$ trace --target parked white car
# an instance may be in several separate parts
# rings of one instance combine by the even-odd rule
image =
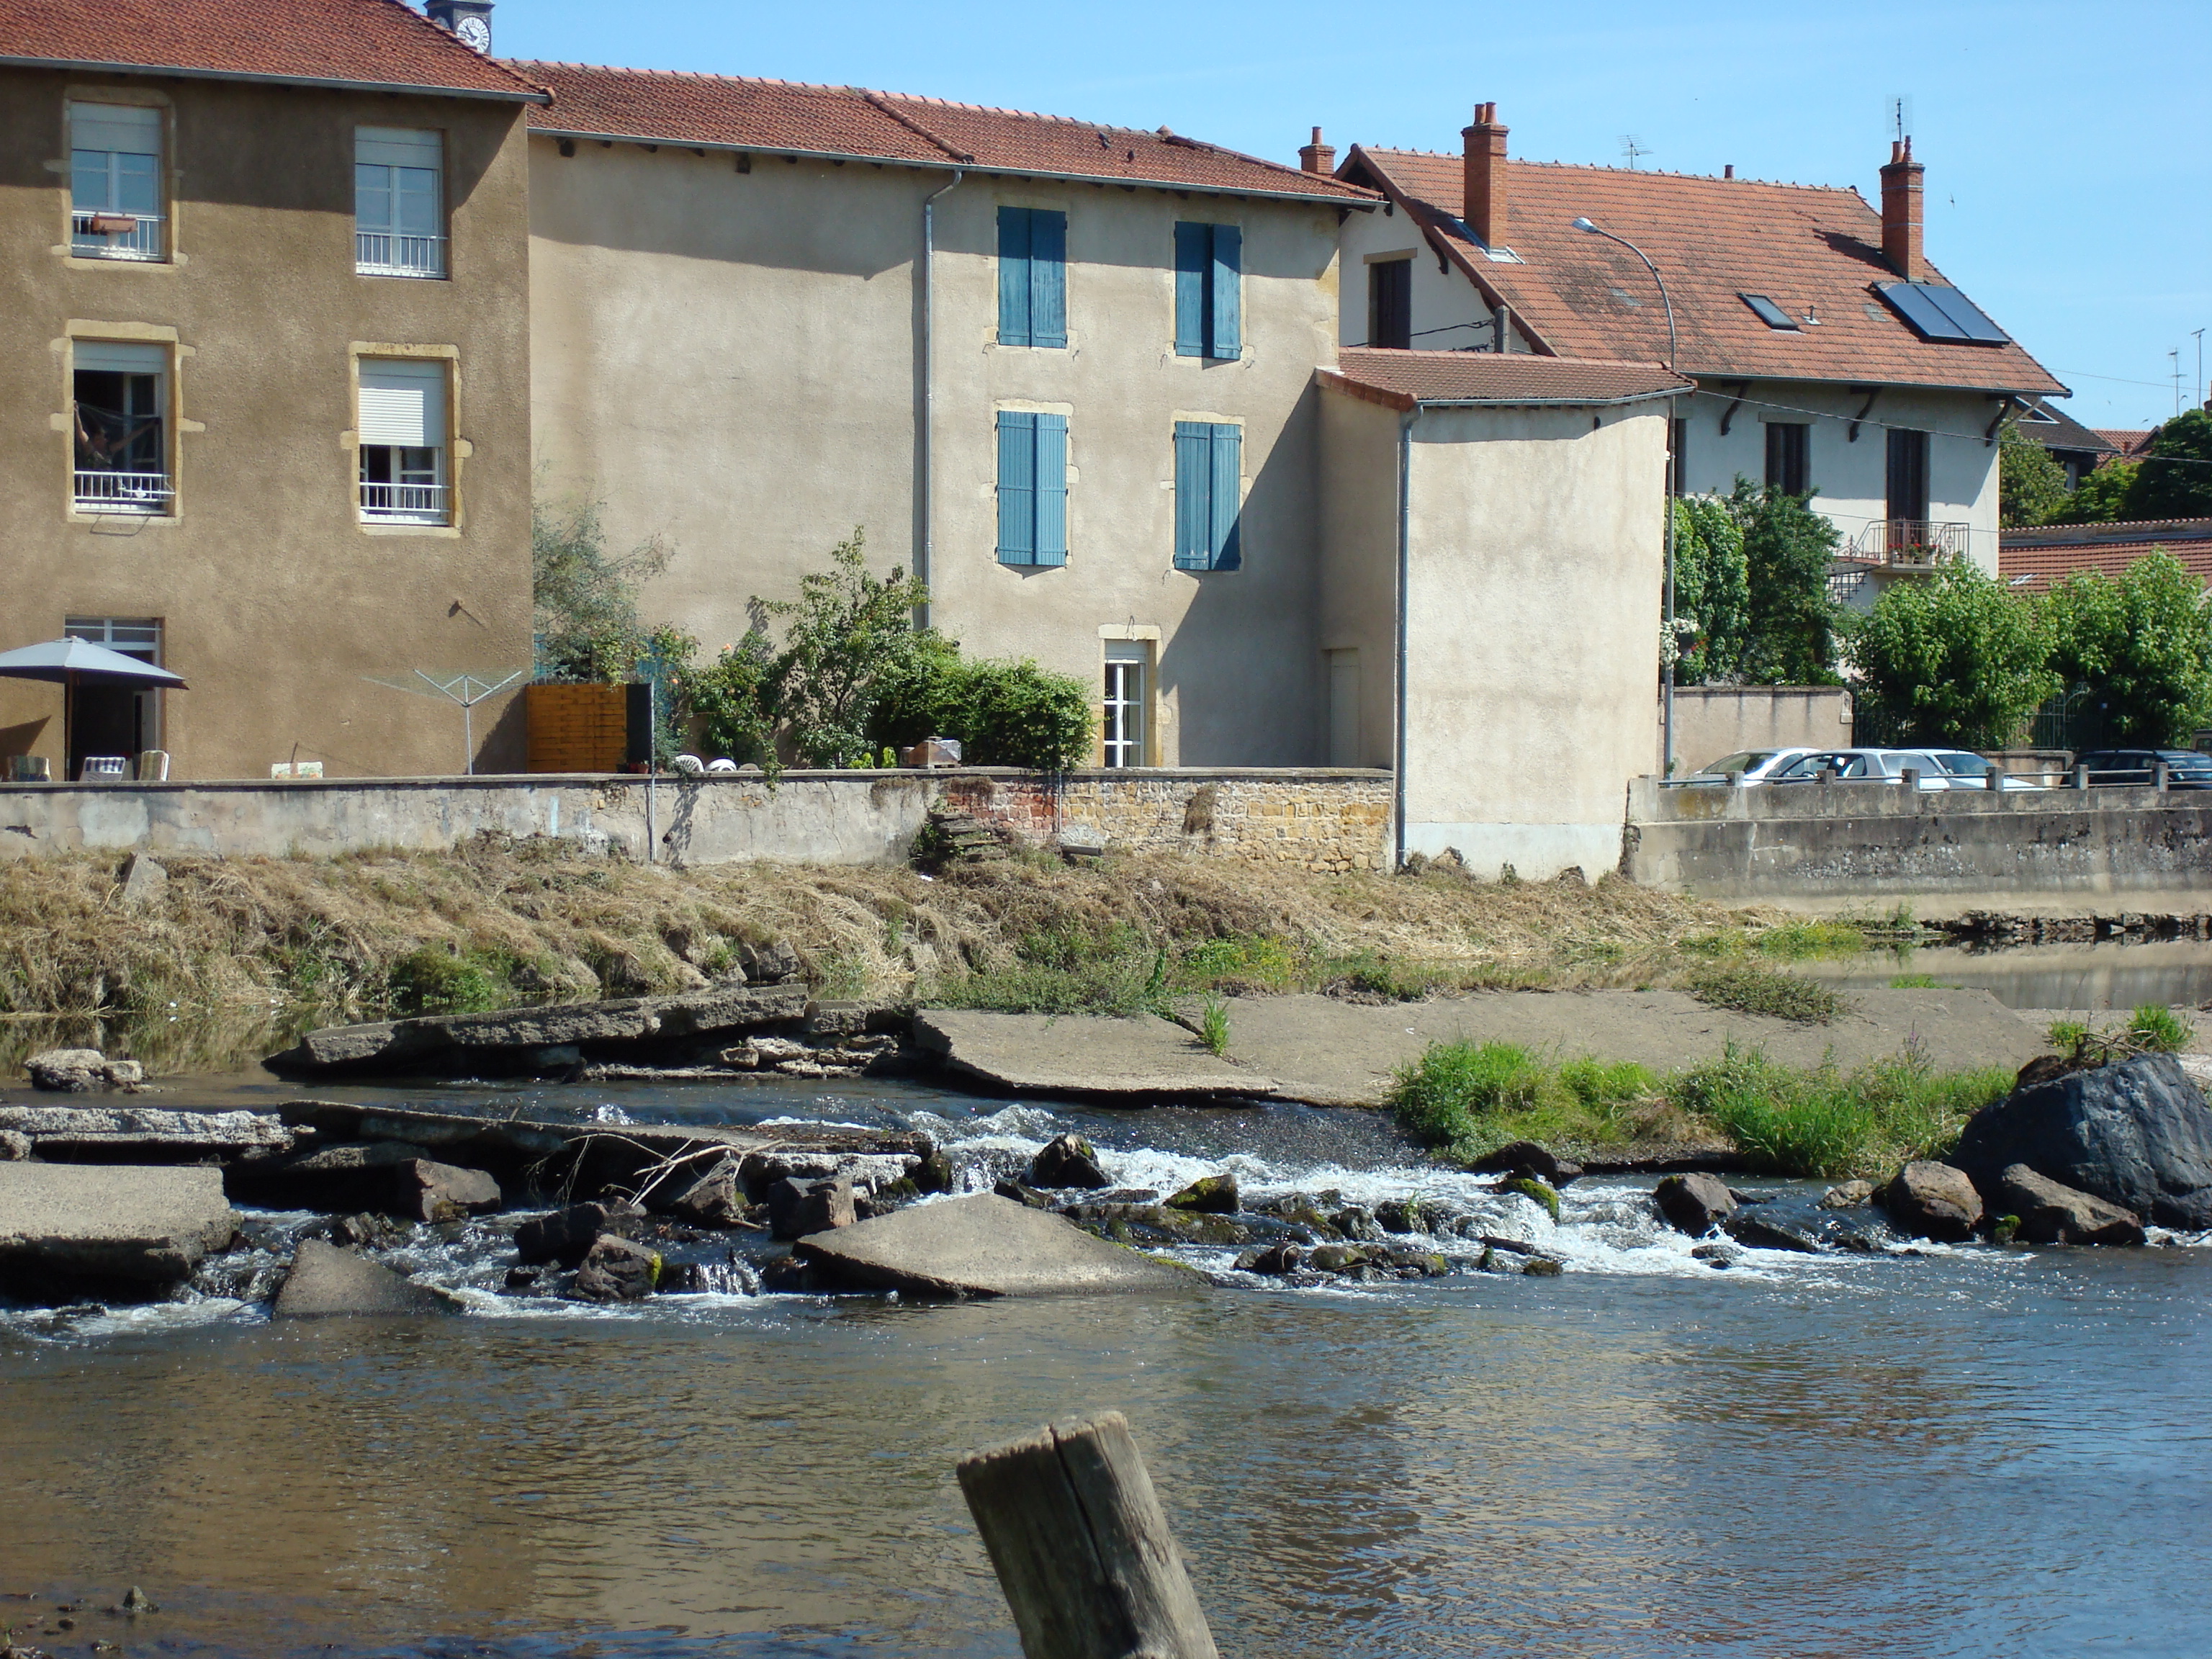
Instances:
[[[1670,781],[1678,784],[1724,784],[1731,773],[1741,775],[1741,781],[1747,784],[1762,782],[1797,757],[1815,751],[1805,747],[1782,747],[1772,749],[1737,752],[1716,761],[1697,771]]]
[[[1989,775],[1996,769],[1994,763],[1982,755],[1971,751],[1951,750],[1936,750],[1930,751],[1952,779],[1951,788],[1987,789]],[[1997,787],[2003,791],[2042,791],[2046,786],[2024,777],[2006,774],[2000,777]]]
[[[1907,769],[1917,774],[1917,787],[1923,792],[1986,787],[1979,777],[1955,774],[1944,765],[1935,750],[1883,748],[1858,748],[1804,752],[1770,775],[1766,781],[1778,785],[1814,781],[1823,771],[1832,772],[1840,780],[1850,781],[1899,781]]]

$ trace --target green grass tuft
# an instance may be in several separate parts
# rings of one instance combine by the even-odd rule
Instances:
[[[1761,1051],[1729,1047],[1721,1057],[1680,1076],[1670,1089],[1676,1104],[1719,1127],[1765,1173],[1832,1179],[1885,1175],[1909,1158],[1938,1156],[1952,1148],[1968,1116],[2009,1091],[2012,1075],[2000,1069],[1937,1074],[1921,1055],[1910,1053],[1869,1064],[1846,1077],[1827,1066],[1807,1072],[1771,1062]]]
[[[2124,1041],[2139,1053],[2173,1054],[2184,1051],[2195,1038],[2193,1026],[2165,1006],[2148,1002],[2136,1008],[2130,1024],[2122,1035]]]
[[[1231,1040],[1230,1018],[1226,1003],[1218,994],[1208,994],[1200,1018],[1200,1040],[1208,1051],[1217,1057],[1225,1056]]]
[[[1688,986],[1692,995],[1709,1005],[1745,1013],[1780,1018],[1807,1024],[1829,1024],[1846,1007],[1843,999],[1832,989],[1802,977],[1756,964],[1714,966],[1694,975]]]
[[[1866,932],[1859,926],[1848,922],[1812,920],[1795,921],[1767,929],[1754,939],[1755,948],[1761,953],[1787,960],[1847,957],[1864,952],[1868,945]]]
[[[1963,988],[1957,984],[1938,981],[1933,975],[1923,973],[1907,973],[1895,975],[1888,981],[1891,989],[1954,989]]]

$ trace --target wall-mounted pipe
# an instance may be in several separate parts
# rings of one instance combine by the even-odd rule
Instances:
[[[1395,667],[1394,763],[1393,768],[1394,872],[1405,867],[1407,855],[1408,655],[1411,433],[1422,409],[1418,404],[1401,416],[1399,439],[1396,568],[1396,614]]]

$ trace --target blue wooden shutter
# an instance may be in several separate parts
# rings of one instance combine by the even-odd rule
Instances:
[[[1037,416],[1026,412],[1000,411],[998,416],[998,559],[1009,565],[1028,565],[1036,562],[1036,432]]]
[[[1206,569],[1211,562],[1211,498],[1212,473],[1210,455],[1210,425],[1202,422],[1176,422],[1174,429],[1176,469],[1174,566],[1179,569]]]
[[[1175,325],[1176,354],[1195,357],[1206,355],[1207,311],[1206,288],[1210,263],[1210,227],[1201,223],[1178,222],[1176,226]]]
[[[999,252],[999,340],[1001,344],[1026,346],[1031,343],[1032,312],[1031,307],[1032,217],[1030,210],[1001,206],[998,211]]]
[[[1065,566],[1067,556],[1067,417],[1060,415],[1041,414],[1035,416],[1035,508],[1034,563],[1042,566]]]
[[[1033,209],[1030,213],[1030,344],[1040,348],[1065,349],[1066,345],[1066,220],[1064,213]]]
[[[1210,428],[1210,510],[1207,534],[1211,568],[1233,571],[1240,567],[1241,471],[1241,428],[1230,424],[1215,424]]]
[[[1207,356],[1219,360],[1241,357],[1241,228],[1232,225],[1212,226],[1212,253],[1210,274],[1210,331]]]

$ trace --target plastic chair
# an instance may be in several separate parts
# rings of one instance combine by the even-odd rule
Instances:
[[[140,753],[137,758],[136,778],[137,781],[167,782],[169,777],[170,757],[167,750],[149,750]]]
[[[82,763],[78,781],[88,784],[111,784],[126,781],[129,775],[129,758],[122,756],[87,756]]]
[[[52,781],[52,763],[48,757],[41,756],[16,755],[9,757],[9,768],[10,781],[16,783],[47,783]]]

